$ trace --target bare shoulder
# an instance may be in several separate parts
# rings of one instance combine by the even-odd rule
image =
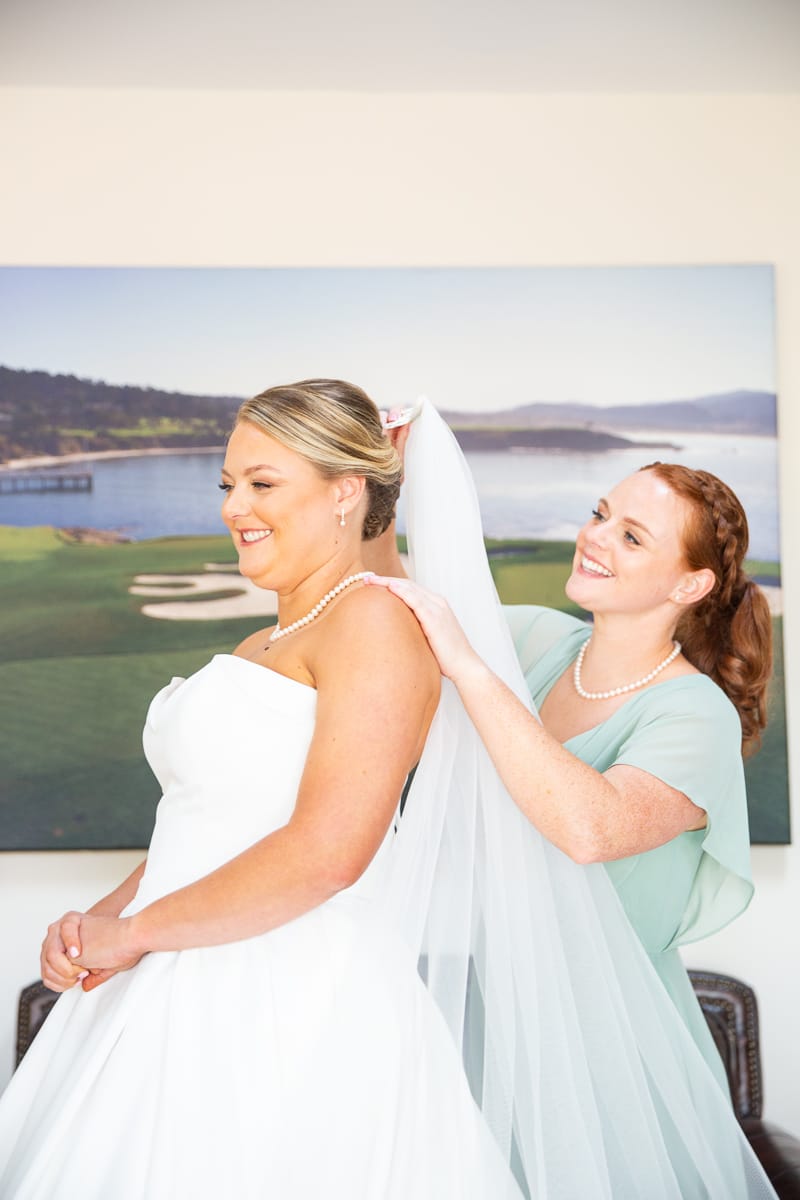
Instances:
[[[318,630],[319,640],[316,657],[332,663],[344,658],[352,665],[362,662],[367,663],[375,670],[416,674],[428,679],[438,692],[440,675],[437,663],[415,616],[403,602],[384,588],[365,586],[341,600],[330,613],[324,629],[321,622]]]
[[[252,658],[260,657],[269,641],[269,638],[272,627],[265,627],[254,632],[240,642],[234,649],[235,654],[243,657]]]
[[[339,605],[339,614],[358,612],[364,616],[372,616],[376,619],[391,622],[399,627],[405,623],[405,618],[410,617],[409,627],[418,627],[418,623],[406,604],[386,588],[365,584],[353,591],[350,605]]]
[[[406,604],[384,587],[362,586],[331,613],[331,633],[335,624],[338,636],[382,640],[388,638],[401,639],[407,651],[414,645],[422,655],[433,657],[418,621]]]

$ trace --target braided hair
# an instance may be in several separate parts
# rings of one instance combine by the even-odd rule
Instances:
[[[767,688],[772,669],[772,619],[766,599],[760,588],[745,573],[742,566],[749,543],[748,522],[741,504],[731,489],[712,473],[657,461],[640,469],[654,472],[675,494],[689,503],[691,514],[683,533],[684,551],[690,570],[711,569],[717,582],[703,599],[683,611],[675,632],[687,660],[721,686],[737,710],[741,721],[743,753],[755,751],[767,719]]]

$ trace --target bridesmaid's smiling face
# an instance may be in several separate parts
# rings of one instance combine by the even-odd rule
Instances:
[[[685,558],[683,534],[690,516],[690,506],[654,473],[645,471],[628,477],[601,499],[578,535],[571,574],[566,586],[566,595],[589,612],[623,612],[631,614],[673,608],[676,621],[682,604],[697,602],[715,582],[710,572],[690,570]]]
[[[228,441],[220,486],[225,493],[221,514],[238,551],[240,573],[258,585],[282,593],[293,590],[335,551],[339,532],[337,501],[341,481],[324,478],[311,462],[244,420],[235,427]]]

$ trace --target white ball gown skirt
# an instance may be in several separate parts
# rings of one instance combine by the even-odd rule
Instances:
[[[238,1200],[425,1200],[500,1200],[521,1195],[471,1096],[453,1039],[419,976],[410,950],[381,917],[374,901],[393,836],[393,832],[359,884],[318,908],[264,935],[223,946],[147,955],[137,966],[87,994],[76,988],[61,997],[0,1102],[0,1195],[5,1200],[187,1200],[234,1197]],[[129,913],[205,874],[288,820],[313,731],[316,694],[312,689],[240,658],[221,654],[188,680],[175,680],[155,697],[148,714],[144,746],[163,789],[145,875]]]

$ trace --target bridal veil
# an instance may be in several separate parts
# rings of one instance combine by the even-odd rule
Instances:
[[[539,835],[509,799],[452,685],[444,679],[442,699],[412,786],[390,858],[387,898],[390,915],[419,957],[420,969],[462,1053],[470,1085],[525,1194],[541,1200],[762,1200],[775,1195],[737,1124],[731,1108],[671,1002],[627,920],[603,866],[578,866]],[[488,567],[473,481],[452,433],[427,401],[410,434],[406,458],[406,515],[412,573],[418,582],[446,597],[477,651],[528,707],[531,703]]]

